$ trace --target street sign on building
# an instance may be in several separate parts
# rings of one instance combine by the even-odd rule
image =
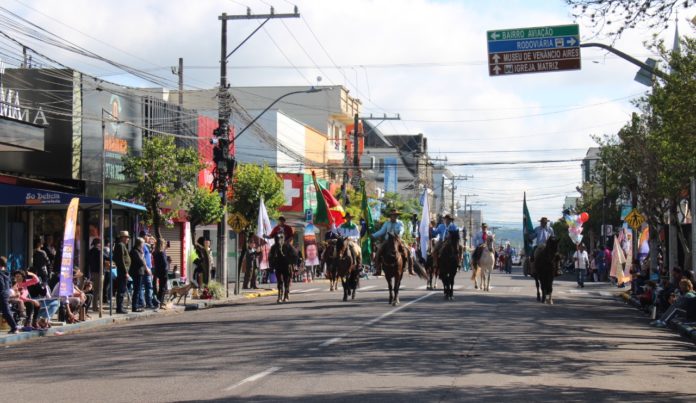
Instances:
[[[559,26],[553,26],[487,31],[489,76],[497,76],[529,73],[571,70],[577,70],[581,68],[579,30],[578,25],[563,25]]]

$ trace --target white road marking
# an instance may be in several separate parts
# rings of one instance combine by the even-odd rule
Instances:
[[[370,286],[365,286],[358,289],[358,291],[364,291],[378,287],[375,285],[368,285]]]
[[[599,294],[601,296],[609,297],[613,297],[614,295],[614,293],[605,291],[600,291]]]
[[[294,290],[290,291],[290,293],[307,293],[319,290],[319,288],[312,288],[308,289],[304,289]]]
[[[327,340],[320,344],[319,347],[327,347],[340,341],[345,337],[352,333],[356,332],[364,327],[372,325],[393,314],[407,307],[412,304],[416,303],[437,293],[438,292],[433,291],[407,303],[403,305],[397,307],[367,322],[363,325],[357,327],[350,331]]]
[[[510,292],[514,292],[516,293],[521,291],[521,287],[510,287]]]
[[[423,286],[420,286],[416,289],[420,290],[423,290],[427,289],[427,285],[422,285]]]
[[[461,285],[456,285],[452,287],[454,288],[452,289],[456,290],[460,290],[464,287]]]
[[[229,391],[247,383],[256,381],[265,377],[281,369],[280,367],[271,367],[266,370],[262,372],[256,374],[244,379],[241,381],[225,389],[225,391]]]

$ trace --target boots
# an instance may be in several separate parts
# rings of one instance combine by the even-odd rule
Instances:
[[[124,310],[123,306],[124,296],[122,293],[117,293],[116,302],[117,302],[117,306],[116,313],[121,314],[123,314],[128,313]]]

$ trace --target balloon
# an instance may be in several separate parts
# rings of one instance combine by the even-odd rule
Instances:
[[[583,235],[581,234],[569,233],[569,235],[574,244],[578,245],[581,241],[583,237]]]
[[[580,221],[582,223],[584,223],[588,221],[590,216],[589,215],[587,212],[584,212],[580,214]]]

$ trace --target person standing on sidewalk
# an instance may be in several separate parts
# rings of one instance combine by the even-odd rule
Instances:
[[[153,284],[154,281],[153,276],[153,264],[152,253],[150,247],[150,243],[153,238],[146,231],[140,231],[140,238],[144,239],[143,250],[143,255],[146,267],[143,279],[143,287],[145,306],[148,309],[158,309],[159,303],[154,293]]]
[[[163,239],[159,239],[157,243],[153,257],[153,273],[157,281],[157,289],[156,293],[160,308],[165,308],[166,304],[164,301],[166,291],[168,290],[168,276],[169,270],[166,252],[167,242]]]
[[[142,312],[144,307],[143,283],[147,268],[143,252],[145,241],[142,237],[138,237],[130,252],[130,258],[131,262],[129,270],[129,274],[133,280],[132,312]]]
[[[584,288],[584,284],[585,278],[589,264],[589,258],[584,246],[581,242],[577,248],[577,250],[574,255],[573,259],[575,263],[575,268],[577,275],[577,282],[579,287]]]
[[[117,308],[116,313],[123,314],[127,313],[123,307],[123,302],[125,295],[127,292],[127,276],[131,263],[130,257],[127,244],[130,238],[128,231],[119,231],[119,241],[115,246],[113,252],[113,259],[117,269]]]
[[[10,275],[6,267],[6,257],[0,255],[0,312],[8,324],[10,328],[9,334],[14,334],[18,333],[18,328],[10,309],[10,304],[9,300],[12,286]]]

